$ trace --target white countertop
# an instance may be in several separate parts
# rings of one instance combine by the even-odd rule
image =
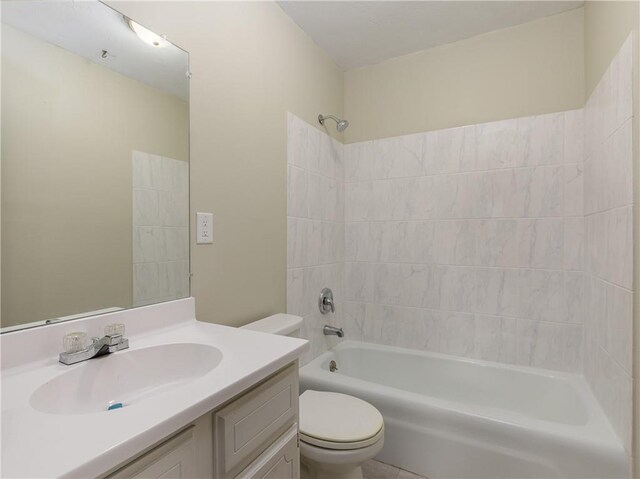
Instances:
[[[308,346],[307,341],[195,321],[193,317],[193,299],[168,303],[169,313],[178,313],[179,318],[156,317],[165,315],[160,305],[100,316],[91,324],[92,318],[14,333],[2,336],[2,458],[1,474],[3,478],[95,477],[101,475],[228,400],[299,357]],[[60,349],[62,334],[74,330],[94,330],[114,321],[125,322],[131,348],[112,354],[121,354],[151,346],[175,343],[198,343],[216,347],[224,354],[221,363],[207,374],[185,385],[149,398],[121,409],[87,414],[62,415],[39,412],[30,406],[29,401],[33,392],[43,384],[73,368],[80,368],[89,361],[68,367],[58,362],[56,355],[25,357],[25,361],[9,360],[10,354],[57,337],[53,348]],[[147,316],[137,321],[135,311]],[[109,356],[97,360],[108,362]],[[30,330],[37,336],[28,337]],[[152,327],[154,321],[161,327]]]

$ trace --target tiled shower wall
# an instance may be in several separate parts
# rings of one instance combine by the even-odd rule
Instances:
[[[324,338],[321,327],[325,324],[342,324],[344,291],[343,285],[344,255],[344,189],[342,155],[342,144],[291,114],[288,114],[288,172],[287,225],[288,231],[287,250],[287,312],[304,317],[302,336],[311,340],[311,349],[302,359],[303,364],[330,347],[334,338]],[[318,299],[321,291],[325,286],[332,289],[336,303],[336,313],[323,315],[319,312]]]
[[[537,116],[345,145],[345,321],[350,338],[362,338],[367,341],[509,363],[571,371],[582,369],[583,321],[582,300],[583,290],[582,255],[583,247],[583,110]]]
[[[138,151],[132,151],[133,204],[133,305],[137,306],[189,296],[189,248],[188,163]]]
[[[632,383],[633,235],[632,84],[632,42],[630,37],[611,64],[585,106],[585,171],[584,199],[586,228],[585,287],[586,315],[584,372],[594,392],[616,431],[622,439],[627,451],[631,452],[632,416]]]

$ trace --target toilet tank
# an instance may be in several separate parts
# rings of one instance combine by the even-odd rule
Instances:
[[[301,328],[303,319],[299,316],[281,313],[280,313],[246,324],[240,328],[262,332],[287,336],[294,337],[299,337],[299,333]]]

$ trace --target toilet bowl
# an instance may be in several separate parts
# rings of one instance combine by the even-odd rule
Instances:
[[[339,393],[307,390],[299,397],[299,417],[301,472],[302,479],[363,479],[361,465],[378,454],[382,449],[384,442],[384,422],[381,414],[373,405],[355,397]],[[302,323],[302,317],[286,314],[277,314],[264,319],[247,324],[243,328],[263,332],[297,337]]]
[[[376,408],[361,399],[338,393],[307,390],[300,397],[300,432],[301,478],[306,479],[363,479],[361,464],[372,458],[380,452],[384,443],[384,425],[382,416]]]

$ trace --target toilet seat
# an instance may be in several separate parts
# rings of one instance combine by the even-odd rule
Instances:
[[[352,450],[370,446],[380,440],[384,434],[384,425],[383,418],[379,411],[369,403],[355,397],[339,393],[308,390],[299,397],[300,411],[300,432],[301,440],[308,444],[325,449],[338,450]]]
[[[355,442],[338,442],[322,440],[300,433],[300,440],[305,443],[311,445],[325,449],[336,450],[350,450],[364,448],[376,443],[384,436],[384,428],[381,428],[376,435],[366,440]]]

